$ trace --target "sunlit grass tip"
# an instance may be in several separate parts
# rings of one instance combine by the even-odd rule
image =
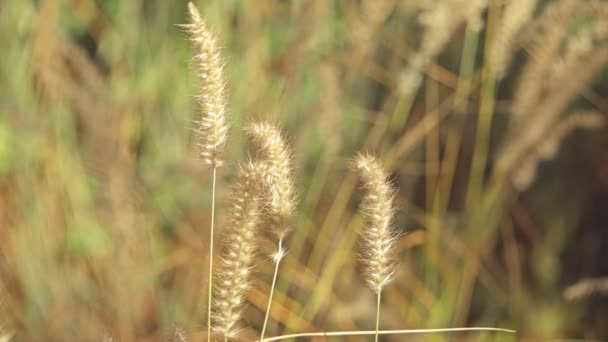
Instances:
[[[364,278],[368,286],[377,293],[381,292],[383,287],[390,282],[394,272],[395,266],[393,254],[397,236],[391,221],[394,215],[394,201],[395,191],[388,180],[388,173],[376,158],[367,154],[358,154],[355,158],[355,166],[362,184],[364,195],[362,202],[362,210],[368,222],[362,232],[362,243],[360,256],[364,269]]]
[[[226,144],[228,129],[226,114],[227,109],[226,83],[223,72],[224,64],[217,38],[212,32],[194,4],[188,2],[189,23],[183,26],[187,33],[194,49],[194,61],[200,84],[200,90],[197,96],[198,104],[201,111],[197,129],[199,153],[204,162],[215,167],[222,165],[221,155]]]
[[[217,277],[215,284],[212,306],[213,331],[220,333],[227,337],[234,337],[238,331],[238,323],[245,300],[245,294],[251,283],[250,276],[252,263],[256,252],[256,237],[263,211],[263,195],[266,179],[266,170],[264,166],[258,163],[250,162],[240,168],[229,201],[231,207],[228,214],[227,226],[223,235],[223,248],[221,252],[221,263],[216,271]]]

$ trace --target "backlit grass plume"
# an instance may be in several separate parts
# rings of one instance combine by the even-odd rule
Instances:
[[[259,161],[267,167],[270,177],[270,186],[268,190],[267,219],[271,230],[277,237],[277,250],[273,257],[275,266],[271,288],[269,295],[266,313],[260,339],[264,339],[266,329],[271,307],[273,295],[280,263],[285,254],[283,246],[283,241],[290,228],[290,220],[296,205],[296,201],[291,153],[288,149],[279,129],[275,126],[267,123],[252,123],[246,129],[252,147],[257,150]]]
[[[493,70],[500,76],[504,75],[505,70],[509,64],[513,52],[514,44],[518,34],[533,15],[537,4],[537,0],[513,0],[508,2],[505,9],[499,30],[496,35],[491,54],[491,62],[493,66]]]
[[[268,218],[270,222],[272,232],[277,235],[279,239],[284,237],[289,230],[289,222],[296,205],[296,198],[293,177],[292,158],[284,139],[281,134],[280,129],[271,124],[265,123],[251,123],[246,129],[251,145],[258,153],[259,160],[265,164],[272,179],[270,191],[270,202],[268,205]]]
[[[365,280],[368,286],[377,293],[391,280],[395,266],[391,256],[396,240],[396,234],[391,223],[394,213],[394,207],[393,203],[394,191],[387,179],[388,175],[379,162],[372,155],[358,154],[355,158],[356,167],[365,192],[362,205],[363,211],[367,219],[367,224],[362,233],[362,240],[361,257],[365,270]]]
[[[355,165],[365,192],[362,204],[362,208],[367,220],[367,224],[362,232],[362,243],[360,255],[364,270],[364,278],[367,284],[377,295],[376,332],[378,332],[381,295],[382,289],[392,278],[395,266],[392,255],[396,242],[397,235],[392,226],[392,219],[394,215],[394,191],[388,180],[388,174],[381,164],[372,155],[358,154],[355,158]],[[376,341],[378,340],[378,333],[376,333]]]
[[[194,59],[200,82],[200,91],[197,97],[201,113],[197,130],[201,157],[205,163],[214,166],[221,166],[220,156],[226,143],[228,128],[226,117],[226,96],[225,81],[223,73],[223,59],[220,53],[220,48],[216,36],[208,29],[207,24],[201,17],[198,10],[194,4],[190,1],[188,8],[190,22],[184,25],[194,49]]]
[[[208,340],[210,340],[211,330],[211,303],[213,284],[213,263],[215,207],[215,196],[217,169],[222,163],[220,156],[226,144],[228,127],[226,117],[226,97],[225,82],[223,74],[223,62],[216,37],[208,28],[195,5],[191,2],[188,2],[189,23],[184,25],[194,48],[194,59],[200,82],[200,91],[197,97],[199,107],[201,112],[197,130],[198,138],[199,153],[204,163],[213,166],[211,219],[210,223],[208,289],[208,315],[207,319],[208,331]]]
[[[215,283],[214,296],[212,304],[213,330],[224,335],[225,340],[236,335],[238,328],[238,324],[245,299],[245,292],[250,285],[251,264],[254,258],[256,246],[256,233],[261,221],[264,204],[263,195],[265,187],[265,180],[266,174],[264,166],[257,163],[250,162],[240,168],[230,199],[231,207],[228,216],[227,226],[223,238],[223,248],[221,252],[221,263],[217,273],[217,279]]]

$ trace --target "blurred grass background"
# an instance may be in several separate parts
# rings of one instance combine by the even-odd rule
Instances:
[[[580,1],[567,24],[542,17],[552,4],[568,1],[541,1],[519,31],[505,75],[501,79],[487,60],[510,1],[490,1],[477,18],[457,21],[457,9],[468,9],[474,1],[335,1],[313,0],[271,1],[195,1],[224,44],[232,128],[228,146],[228,167],[220,169],[218,226],[221,230],[225,199],[235,164],[247,156],[240,127],[251,118],[279,121],[294,147],[301,201],[275,295],[268,336],[291,332],[372,329],[375,317],[375,298],[359,277],[356,252],[358,232],[363,222],[357,211],[359,194],[347,161],[358,149],[377,153],[394,172],[391,179],[400,190],[397,226],[404,234],[399,246],[400,264],[395,281],[386,288],[381,324],[384,329],[427,328],[459,326],[498,326],[519,330],[516,336],[481,334],[418,336],[406,340],[540,341],[563,338],[608,339],[606,284],[567,296],[564,289],[585,279],[608,277],[608,143],[606,126],[560,135],[560,123],[593,111],[595,122],[608,114],[607,37],[583,44],[577,60],[567,65],[571,44],[588,27],[606,28],[607,17],[584,8],[595,1]],[[200,163],[193,148],[196,85],[187,38],[177,25],[185,22],[186,1],[136,0],[5,0],[0,2],[0,321],[3,331],[15,341],[94,341],[110,336],[119,341],[170,340],[181,330],[196,342],[205,337],[207,255],[211,173]],[[264,254],[257,264],[256,285],[249,293],[243,340],[254,340],[261,327],[273,265]],[[524,82],[527,68],[547,43],[543,26],[567,28],[558,49],[548,56],[545,76]],[[542,89],[521,118],[513,109],[519,95],[532,93],[526,86]],[[419,67],[418,82],[411,82],[413,60],[435,42],[438,46]],[[552,138],[560,148],[550,157],[535,150]],[[432,29],[447,36],[447,41],[433,41]],[[272,241],[261,242],[266,255],[272,252]],[[385,341],[403,341],[404,337],[385,337]],[[560,74],[559,65],[572,67]]]

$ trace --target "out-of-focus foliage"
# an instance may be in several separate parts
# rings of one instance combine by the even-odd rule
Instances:
[[[375,152],[393,172],[391,179],[399,190],[397,226],[404,234],[398,246],[400,262],[394,281],[385,287],[381,327],[389,329],[471,326],[501,326],[518,330],[517,336],[487,334],[418,336],[418,340],[546,340],[554,338],[608,338],[607,288],[596,278],[608,276],[608,161],[605,117],[608,112],[608,7],[603,1],[470,1],[314,0],[270,1],[196,1],[225,46],[231,127],[226,167],[219,170],[218,227],[222,227],[226,197],[236,163],[247,158],[242,125],[254,118],[278,121],[294,146],[300,203],[279,280],[267,336],[288,332],[371,329],[375,318],[375,296],[364,285],[357,262],[358,237],[363,221],[357,210],[360,197],[349,163],[356,150]],[[0,325],[17,340],[100,340],[108,335],[120,341],[169,340],[180,330],[195,342],[206,337],[207,252],[211,173],[197,158],[194,147],[196,76],[190,60],[192,52],[179,25],[185,22],[186,1],[136,0],[0,0]],[[273,266],[266,256],[272,252],[272,240],[263,242],[246,316],[242,339],[255,340],[262,323]],[[564,294],[565,288],[581,281],[582,285]]]

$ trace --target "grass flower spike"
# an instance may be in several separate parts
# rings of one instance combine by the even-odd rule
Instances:
[[[223,73],[223,59],[220,53],[220,48],[216,36],[208,29],[207,24],[201,17],[195,5],[190,2],[188,6],[190,21],[185,27],[195,51],[194,59],[200,82],[200,91],[197,97],[201,113],[197,130],[201,157],[205,163],[214,166],[221,166],[220,156],[226,144],[228,128],[226,117],[226,96],[225,81]]]
[[[263,196],[266,179],[266,174],[264,166],[257,163],[250,162],[239,170],[238,176],[230,199],[231,207],[224,236],[224,245],[221,254],[221,264],[217,274],[217,278],[212,305],[213,321],[213,330],[224,335],[225,339],[234,336],[238,330],[238,324],[245,299],[245,292],[250,285],[251,264],[254,258],[256,243],[256,233],[261,221],[264,203]]]
[[[356,165],[365,193],[362,205],[363,211],[367,219],[367,225],[362,233],[361,259],[365,270],[365,281],[370,288],[377,293],[381,292],[383,287],[391,280],[395,266],[391,255],[396,241],[396,234],[391,224],[394,211],[393,201],[394,191],[387,180],[387,173],[376,159],[370,155],[358,154],[355,159]]]
[[[208,331],[207,339],[210,340],[211,332],[211,304],[213,284],[213,262],[215,207],[215,199],[217,168],[223,164],[220,157],[226,144],[228,128],[226,117],[226,97],[225,82],[223,74],[223,60],[220,53],[219,45],[215,36],[208,28],[195,5],[190,1],[188,4],[189,22],[185,27],[193,46],[195,63],[200,82],[200,91],[197,97],[199,107],[201,112],[197,130],[198,138],[199,153],[204,163],[213,166],[212,195],[212,201],[209,244],[208,299],[208,315],[207,319]]]
[[[388,175],[380,163],[372,155],[358,154],[355,158],[356,167],[365,191],[362,207],[368,222],[362,233],[362,244],[360,256],[364,269],[364,278],[367,284],[377,294],[376,329],[375,341],[378,341],[381,295],[383,287],[390,281],[393,275],[395,264],[392,256],[396,241],[396,234],[391,223],[394,213],[394,191],[388,181]]]
[[[269,295],[266,313],[260,338],[264,339],[272,302],[273,295],[280,263],[286,252],[283,247],[283,241],[290,229],[290,220],[296,206],[296,200],[291,155],[279,129],[271,124],[261,123],[251,123],[246,130],[252,146],[257,150],[259,159],[268,169],[270,180],[270,186],[268,190],[267,217],[272,233],[277,236],[277,250],[273,257],[275,264],[271,289]]]
[[[295,186],[294,188],[291,154],[288,149],[279,129],[275,126],[265,123],[252,123],[247,127],[246,131],[252,146],[257,150],[260,161],[266,164],[272,180],[270,191],[270,198],[268,218],[269,218],[272,232],[280,238],[284,237],[289,231],[289,221],[295,209],[296,203]]]

